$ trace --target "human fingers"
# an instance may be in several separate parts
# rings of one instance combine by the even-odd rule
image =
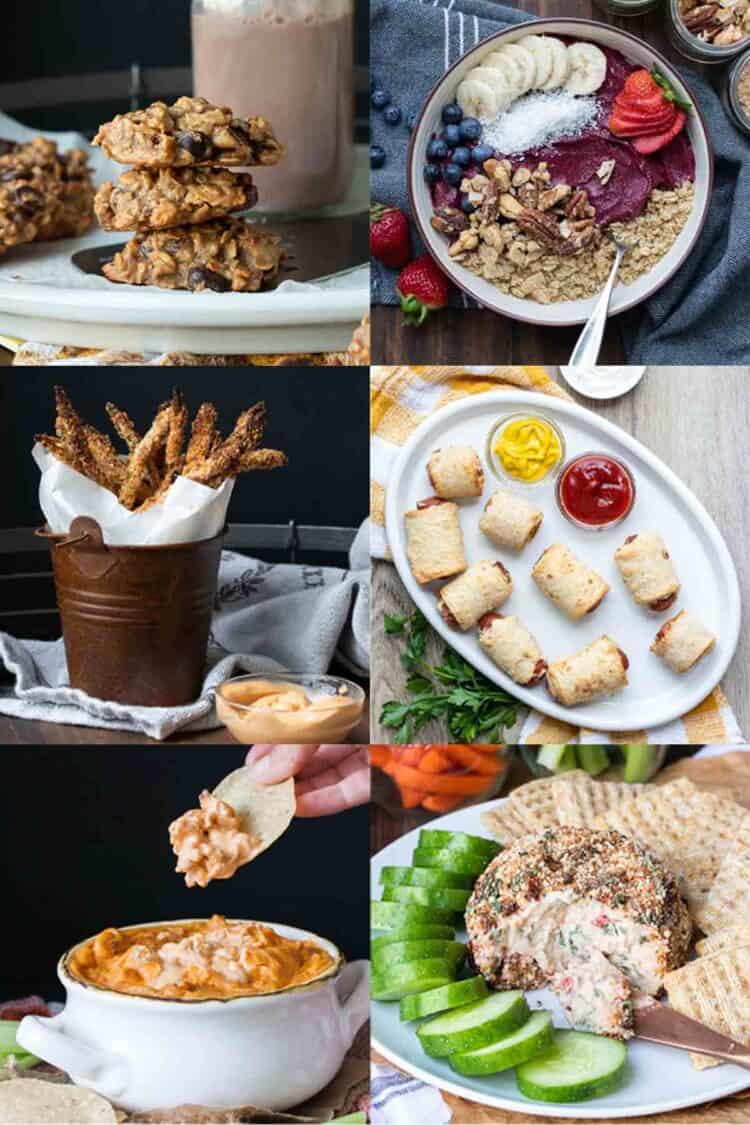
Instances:
[[[354,745],[336,745],[324,744],[317,747],[317,752],[306,765],[298,776],[298,780],[310,778],[329,769],[334,768],[347,759],[358,754],[362,751],[366,752],[367,748]]]
[[[297,795],[297,817],[314,817],[338,813],[365,803],[370,799],[370,767],[364,764],[332,784]]]
[[[248,754],[246,760],[251,780],[257,784],[264,785],[274,784],[296,775],[306,766],[317,750],[317,745],[295,745],[255,746]]]

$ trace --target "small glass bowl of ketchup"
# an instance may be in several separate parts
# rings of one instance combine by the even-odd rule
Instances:
[[[622,462],[607,454],[592,451],[581,454],[566,463],[560,473],[556,483],[556,492],[558,505],[563,515],[576,526],[593,530],[601,530],[612,527],[625,519],[632,509],[636,493],[635,485],[631,472]]]

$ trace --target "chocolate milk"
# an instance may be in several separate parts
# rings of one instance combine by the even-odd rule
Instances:
[[[251,169],[259,190],[259,211],[306,211],[343,200],[349,188],[353,169],[353,15],[349,0],[229,0],[194,0],[192,22],[194,93],[220,105],[230,105],[237,117],[260,115],[268,119],[287,152],[281,164],[270,168]]]

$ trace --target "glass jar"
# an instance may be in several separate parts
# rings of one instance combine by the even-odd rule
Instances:
[[[649,11],[657,9],[661,4],[663,0],[594,0],[595,6],[607,14],[614,16],[625,18],[639,16]]]
[[[353,142],[354,73],[353,60],[354,24],[353,0],[193,0],[191,17],[194,93],[218,105],[229,105],[237,117],[262,116],[268,120],[285,149],[284,159],[275,167],[251,169],[259,192],[259,212],[309,212],[341,201],[348,194],[353,172],[354,147]]]
[[[739,42],[724,46],[701,40],[684,25],[680,12],[680,0],[667,0],[667,30],[669,39],[675,49],[685,57],[693,61],[711,64],[721,64],[733,59],[750,45],[750,38],[746,35]]]
[[[745,133],[750,135],[750,50],[746,50],[734,63],[725,74],[722,87],[722,98],[725,108],[734,124]]]
[[[393,815],[407,810],[427,819],[491,799],[499,794],[511,764],[511,750],[495,745],[424,744],[420,745],[370,745],[370,758],[373,769],[373,800]]]

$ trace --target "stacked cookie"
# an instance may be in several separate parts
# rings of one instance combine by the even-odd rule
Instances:
[[[237,119],[228,107],[215,107],[202,98],[180,97],[171,107],[158,101],[147,108],[122,115],[101,126],[94,140],[112,160],[134,166],[120,177],[117,184],[105,183],[96,193],[95,208],[100,224],[107,230],[137,232],[102,270],[110,281],[178,289],[228,291],[256,291],[276,278],[284,254],[280,237],[233,216],[234,212],[254,206],[258,195],[250,174],[230,171],[231,166],[275,165],[282,159],[283,149],[264,118]]]
[[[81,235],[90,225],[93,218],[94,190],[85,152],[76,149],[60,155],[54,142],[40,136],[29,142],[0,141],[0,255],[15,245]]]

